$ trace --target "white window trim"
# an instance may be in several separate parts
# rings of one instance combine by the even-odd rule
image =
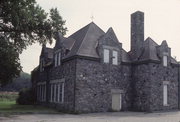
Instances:
[[[167,67],[168,63],[168,56],[167,55],[163,55],[163,66],[166,67]]]
[[[55,66],[56,67],[60,65],[61,65],[61,50],[57,50],[54,54]]]
[[[113,59],[112,57],[112,64],[114,65],[118,65],[118,51],[114,50],[112,52]]]
[[[55,68],[57,65],[57,54],[55,52],[55,60],[54,58],[55,62]]]
[[[163,106],[169,106],[168,101],[168,89],[169,81],[163,81]]]
[[[61,52],[58,52],[58,66],[61,65]]]
[[[40,72],[44,71],[44,59],[42,59],[44,58],[40,59]]]
[[[64,103],[64,81],[62,84],[62,98],[61,102]]]
[[[50,102],[57,103],[64,103],[64,87],[65,79],[59,79],[57,80],[52,80],[50,81],[51,91]],[[56,93],[56,89],[58,89],[58,94],[57,92],[58,98],[56,101],[56,96],[57,98]],[[60,91],[62,95],[60,99]]]
[[[50,102],[53,102],[53,97],[52,99],[53,93],[53,84],[50,84],[51,90]]]
[[[103,49],[103,62],[105,63],[109,63],[110,61],[110,50],[108,49]],[[106,58],[106,56],[107,56],[107,57]]]

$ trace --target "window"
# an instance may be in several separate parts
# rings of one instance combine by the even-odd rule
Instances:
[[[104,63],[109,63],[109,50],[108,49],[104,49]]]
[[[59,51],[58,56],[58,65],[62,64],[61,63],[61,53]]]
[[[118,65],[118,52],[117,51],[113,51],[112,57],[113,55],[112,60],[112,64],[117,65]]]
[[[168,105],[168,84],[163,84],[163,105],[166,106]]]
[[[46,99],[46,83],[44,82],[42,83],[41,81],[39,84],[38,82],[37,91],[37,100],[40,101],[45,101]]]
[[[55,54],[55,68],[57,65],[57,54]]]
[[[51,88],[50,101],[53,102],[58,102],[63,103],[64,101],[64,82],[56,82],[54,83],[50,83]]]
[[[163,66],[167,67],[167,56],[163,56]]]
[[[44,71],[44,66],[43,68],[44,64],[44,59],[40,59],[40,70],[41,72]]]
[[[61,55],[60,51],[59,51],[55,53],[55,61],[54,59],[55,63],[55,67],[60,65],[61,63]]]

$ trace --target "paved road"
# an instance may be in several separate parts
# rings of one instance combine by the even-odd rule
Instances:
[[[180,112],[175,112],[157,113],[146,113],[128,112],[109,112],[107,113],[99,113],[83,114],[79,115],[63,114],[43,114],[19,115],[15,115],[8,117],[0,117],[0,122],[180,122]]]

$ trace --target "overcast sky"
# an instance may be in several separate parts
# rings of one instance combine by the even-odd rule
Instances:
[[[67,37],[73,33],[88,24],[92,21],[91,16],[95,16],[94,17],[93,21],[102,29],[106,32],[110,26],[113,28],[119,40],[123,44],[123,48],[128,52],[130,48],[130,14],[138,10],[145,12],[145,38],[150,37],[160,45],[163,40],[167,40],[169,47],[171,47],[172,56],[177,58],[177,60],[180,60],[180,0],[37,0],[38,4],[44,9],[48,12],[51,7],[57,7],[61,15],[66,22],[66,27],[68,28]],[[20,55],[21,64],[23,67],[23,71],[30,73],[32,69],[38,65],[39,61],[39,57],[41,50],[40,44],[35,44],[31,46]],[[50,46],[53,47],[53,45]]]

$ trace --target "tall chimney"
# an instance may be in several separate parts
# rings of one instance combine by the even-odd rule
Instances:
[[[144,13],[139,11],[134,12],[136,13],[131,14],[131,51],[135,54],[136,58],[138,56],[140,51],[141,51],[141,48],[143,44],[144,38]]]

